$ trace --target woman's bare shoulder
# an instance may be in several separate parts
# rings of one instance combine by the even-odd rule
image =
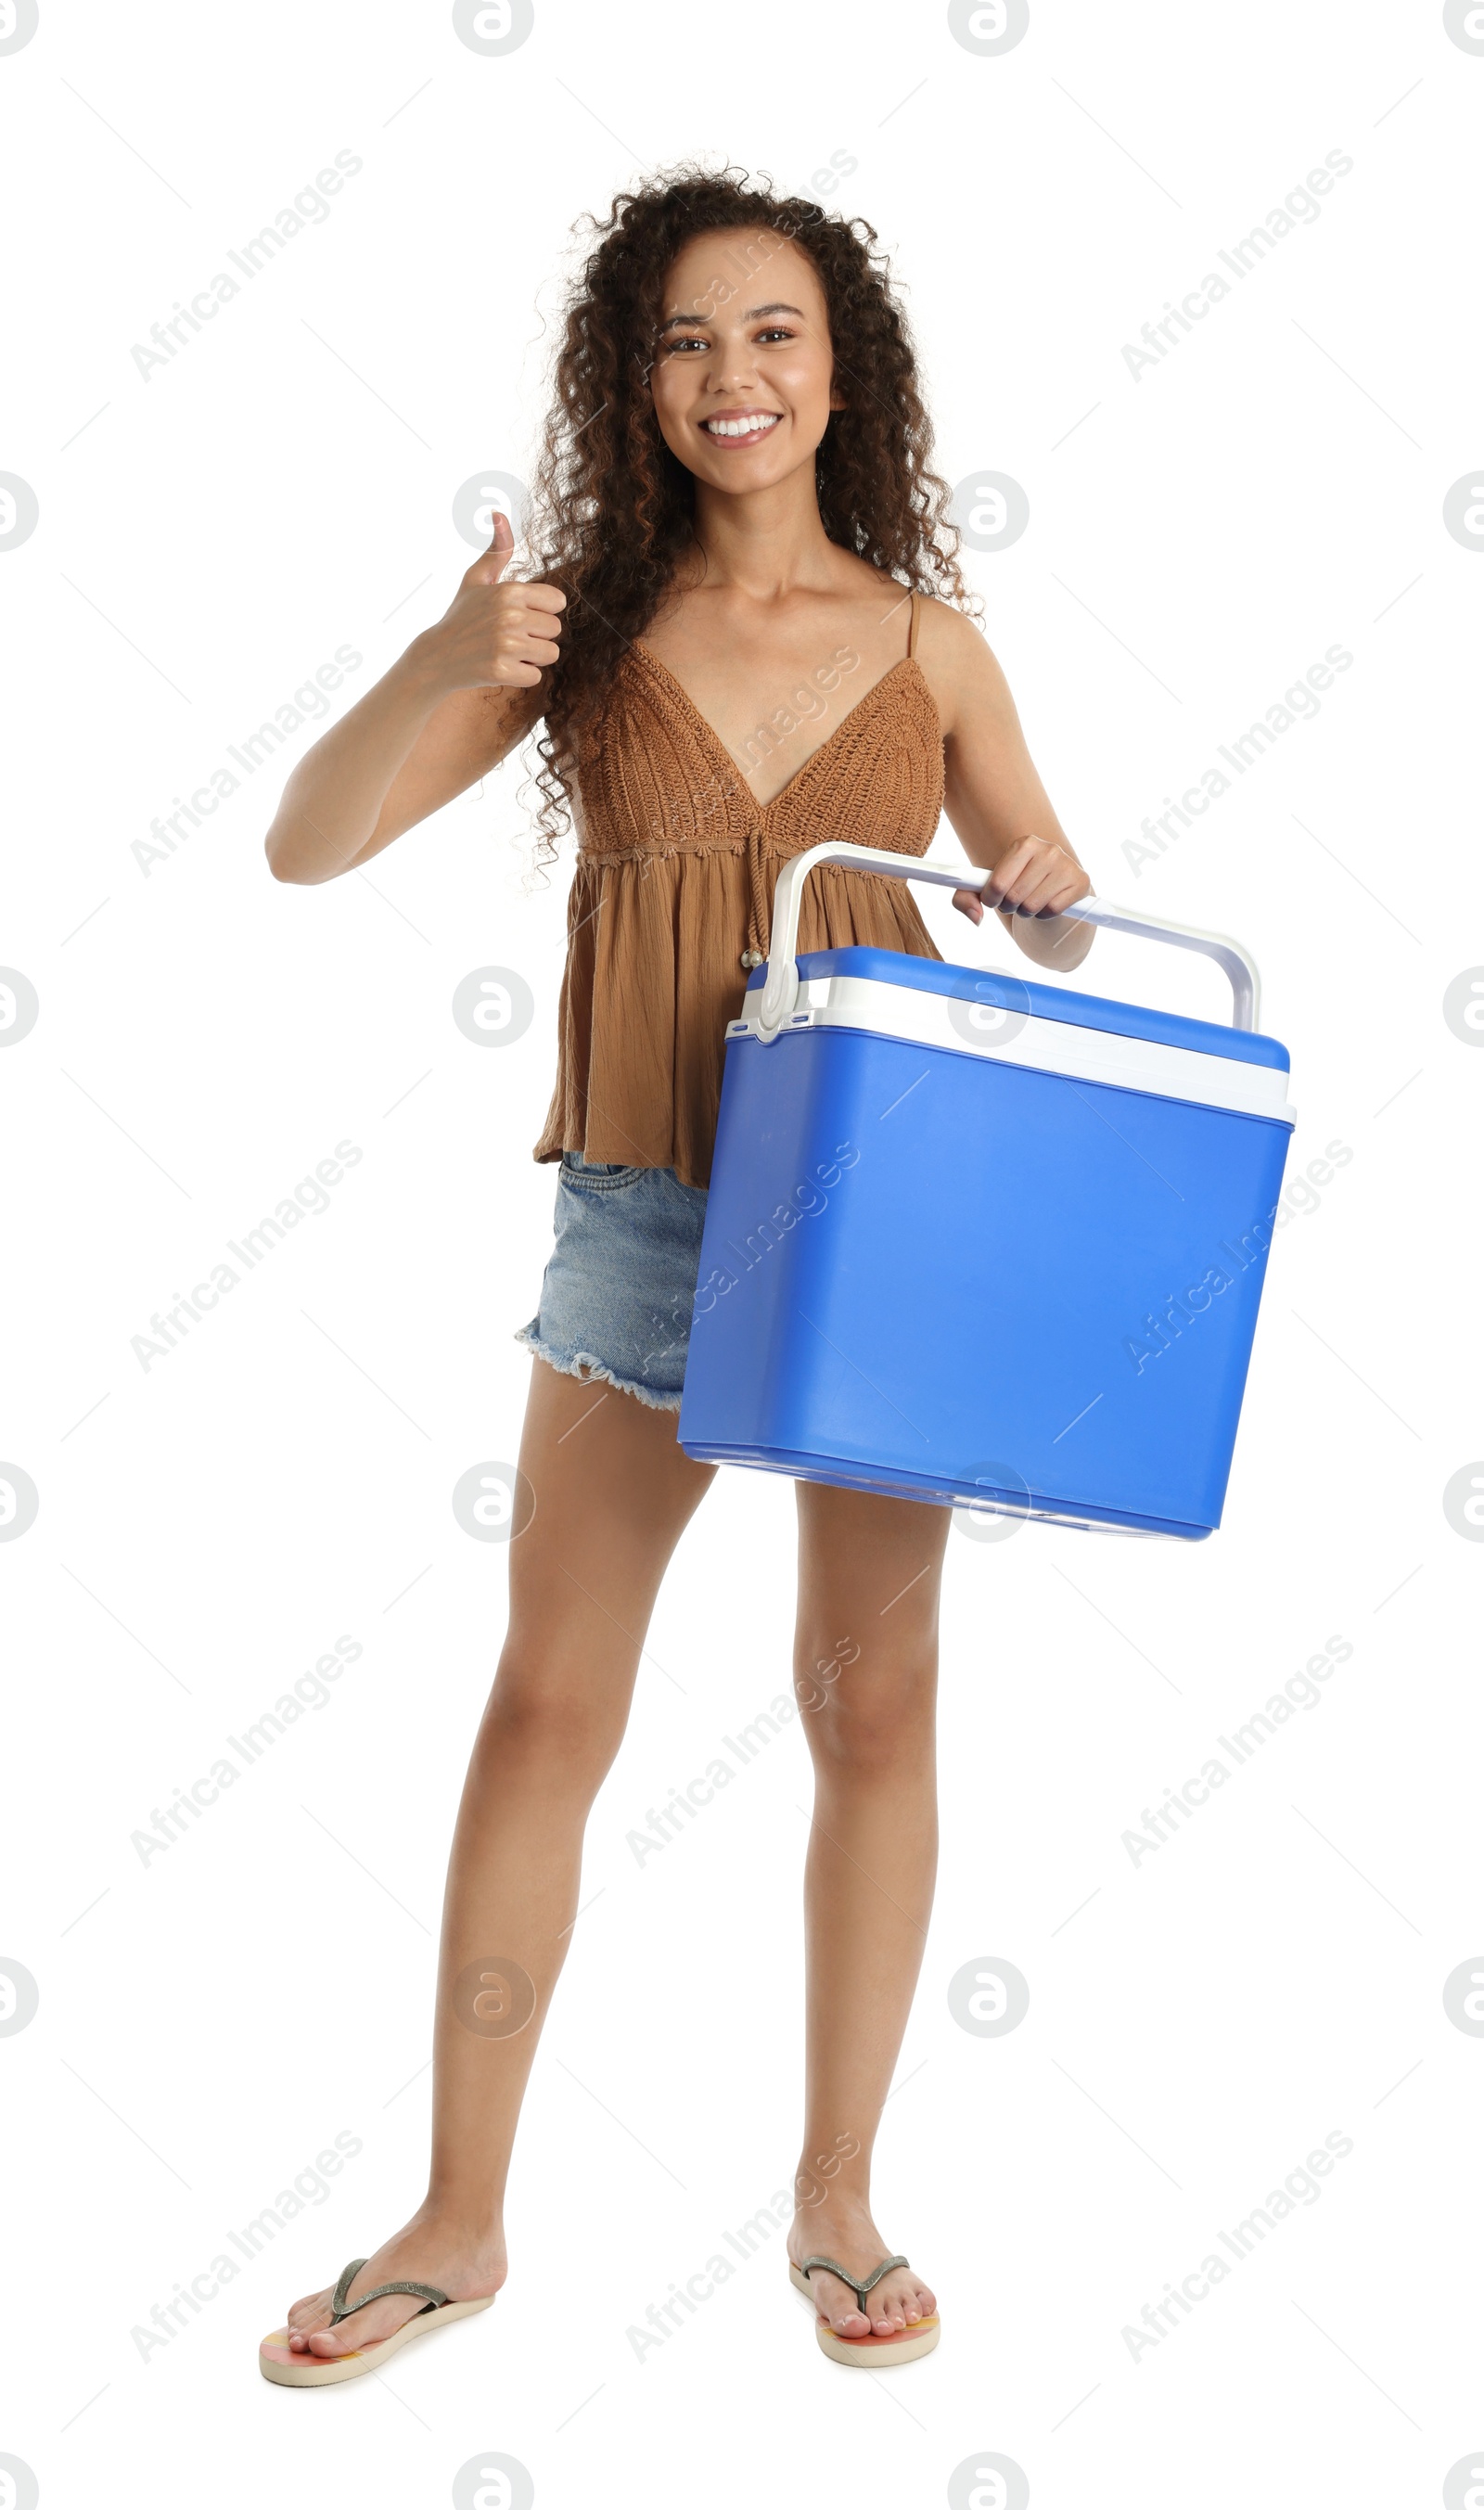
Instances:
[[[935,700],[946,737],[952,735],[965,709],[1008,698],[1002,671],[978,621],[948,601],[919,594],[916,657]]]
[[[919,650],[929,640],[945,655],[966,655],[987,651],[987,641],[981,625],[957,605],[930,594],[918,593],[917,598]]]

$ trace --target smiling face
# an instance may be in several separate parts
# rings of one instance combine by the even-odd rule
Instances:
[[[812,261],[794,243],[768,229],[741,228],[703,235],[684,247],[666,274],[651,387],[660,427],[667,446],[699,480],[725,493],[750,492],[777,484],[813,461],[831,410],[846,406],[833,382],[833,359],[823,288]]]

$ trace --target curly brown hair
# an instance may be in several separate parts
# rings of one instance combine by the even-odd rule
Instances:
[[[583,735],[596,722],[619,657],[654,617],[694,536],[694,477],[663,440],[649,387],[666,272],[679,251],[698,235],[748,226],[788,238],[810,256],[821,284],[845,408],[832,413],[817,454],[817,501],[827,537],[915,591],[939,595],[973,617],[983,606],[962,584],[947,484],[928,466],[933,445],[909,328],[869,221],[830,214],[812,199],[775,195],[770,176],[685,164],[616,196],[607,218],[585,217],[595,240],[572,285],[554,364],[554,397],[534,476],[524,575],[552,582],[567,593],[559,658],[543,682],[538,865],[552,860],[564,824]]]

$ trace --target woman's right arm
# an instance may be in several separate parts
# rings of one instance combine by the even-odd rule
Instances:
[[[522,740],[543,711],[542,672],[556,661],[565,595],[552,584],[499,582],[514,545],[511,526],[497,512],[490,550],[472,564],[442,620],[417,636],[388,672],[308,751],[289,776],[264,845],[270,867],[280,881],[319,884],[360,865],[475,783]]]

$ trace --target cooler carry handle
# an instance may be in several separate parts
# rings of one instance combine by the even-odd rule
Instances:
[[[988,870],[974,865],[956,865],[841,841],[824,841],[789,858],[779,876],[772,900],[772,943],[760,1007],[759,1034],[765,1043],[780,1033],[796,1005],[799,986],[796,955],[803,884],[818,865],[838,861],[901,879],[959,889],[979,889],[992,877]],[[1257,1024],[1261,981],[1256,965],[1242,946],[1226,936],[1135,912],[1089,895],[1062,911],[1067,917],[1198,951],[1215,960],[1231,981],[1234,995],[1233,1027],[1250,1032]]]

